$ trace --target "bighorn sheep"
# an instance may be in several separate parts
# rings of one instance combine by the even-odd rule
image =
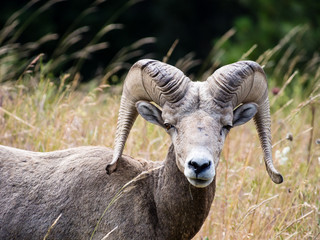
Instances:
[[[266,78],[263,70],[257,63],[250,61],[237,62],[220,68],[204,82],[193,82],[175,67],[155,60],[140,60],[130,69],[124,84],[116,134],[114,151],[103,147],[82,147],[59,151],[43,153],[26,151],[4,146],[0,146],[0,239],[42,239],[47,233],[51,225],[48,239],[89,239],[95,227],[97,227],[93,239],[101,239],[108,235],[108,239],[191,239],[199,230],[207,216],[215,193],[215,178],[220,155],[226,135],[232,127],[240,125],[254,117],[263,151],[267,171],[274,183],[281,183],[283,178],[273,166],[270,127],[270,113]],[[121,157],[125,142],[138,113],[148,121],[163,127],[171,137],[172,142],[165,160],[161,162],[136,160],[126,156]],[[113,204],[108,206],[121,187],[137,176],[141,176],[131,183],[122,195]],[[105,215],[98,221],[106,209]],[[161,110],[150,102],[157,104]],[[107,163],[107,174],[104,167]]]

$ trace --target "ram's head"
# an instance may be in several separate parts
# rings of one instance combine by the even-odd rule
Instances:
[[[206,187],[213,181],[226,135],[232,127],[240,125],[254,118],[263,151],[266,168],[269,175],[275,183],[281,183],[283,178],[273,166],[270,127],[270,116],[267,83],[264,71],[257,63],[250,61],[243,61],[228,65],[219,69],[204,82],[193,82],[175,67],[155,60],[142,60],[133,65],[125,80],[118,121],[115,143],[115,147],[113,160],[107,167],[108,173],[112,173],[116,168],[116,162],[122,153],[126,139],[138,113],[148,121],[163,127],[171,137],[174,148],[178,168],[182,171],[190,183],[196,187]],[[161,109],[151,103],[152,102],[158,105]]]

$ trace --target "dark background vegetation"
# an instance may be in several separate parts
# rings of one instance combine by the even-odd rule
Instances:
[[[103,27],[112,24],[122,24],[121,29],[116,29],[100,36],[94,44],[107,42],[108,45],[93,51],[81,61],[76,57],[55,65],[51,70],[53,74],[59,74],[67,72],[75,65],[79,67],[73,70],[80,73],[82,81],[87,81],[106,72],[106,68],[112,68],[117,54],[122,49],[145,37],[155,37],[156,41],[141,45],[138,52],[133,50],[123,61],[129,64],[121,66],[125,69],[139,58],[150,57],[162,60],[176,39],[180,40],[170,57],[169,63],[173,64],[188,54],[194,59],[201,60],[189,71],[194,72],[201,71],[201,64],[207,60],[213,48],[225,33],[232,29],[230,37],[219,48],[223,50],[223,55],[219,57],[221,64],[229,63],[238,59],[255,44],[258,44],[248,58],[255,60],[266,50],[275,46],[290,30],[299,25],[307,29],[305,34],[295,44],[296,51],[303,51],[304,59],[300,59],[301,65],[319,51],[320,43],[320,1],[312,0],[241,0],[237,1],[227,0],[156,0],[134,1],[123,0],[95,1],[83,0],[47,1],[35,0],[31,1],[15,0],[1,1],[0,14],[0,29],[4,29],[9,20],[17,10],[27,9],[18,14],[16,29],[2,40],[0,47],[7,46],[14,35],[17,37],[10,43],[18,43],[20,48],[26,48],[27,43],[36,42],[48,33],[55,33],[59,36],[30,50],[24,55],[25,64],[40,53],[45,53],[44,61],[48,62],[58,58],[62,54],[69,56],[86,47]],[[75,30],[85,26],[89,27],[77,35],[79,39],[61,53],[59,49],[63,39]],[[119,78],[111,78],[107,81],[117,83]]]

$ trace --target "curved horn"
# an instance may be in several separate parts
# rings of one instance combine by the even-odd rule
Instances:
[[[107,165],[106,169],[108,174],[112,173],[116,168],[116,164],[123,151],[124,146],[133,124],[138,114],[135,106],[136,102],[140,100],[153,101],[161,107],[167,102],[174,103],[182,99],[188,86],[190,79],[183,74],[180,70],[170,65],[154,60],[145,59],[139,61],[132,66],[125,80],[123,88],[117,125],[114,149],[113,158],[110,164]]]
[[[273,182],[278,184],[283,182],[283,177],[274,167],[272,158],[271,131],[270,109],[269,105],[267,81],[266,76],[261,66],[255,62],[251,61],[241,61],[236,63],[224,66],[215,71],[207,80],[214,97],[214,99],[218,105],[225,107],[231,103],[233,108],[237,107],[239,104],[244,103],[253,102],[258,105],[258,111],[254,118],[255,123],[264,155],[264,159],[267,171]]]

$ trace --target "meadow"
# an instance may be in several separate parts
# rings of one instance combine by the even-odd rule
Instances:
[[[231,130],[227,138],[218,168],[216,195],[209,215],[204,225],[194,239],[302,239],[315,240],[320,238],[320,126],[319,122],[320,84],[320,58],[317,54],[311,59],[305,60],[302,52],[294,49],[294,41],[306,30],[302,27],[295,28],[273,48],[265,51],[256,61],[265,67],[269,80],[272,123],[272,132],[274,163],[284,177],[284,182],[279,185],[274,184],[268,176],[262,158],[262,153],[255,128],[252,121],[245,125]],[[85,145],[100,145],[112,148],[114,138],[121,93],[121,85],[112,86],[108,84],[108,79],[116,74],[117,67],[127,65],[121,60],[129,51],[127,47],[114,62],[110,64],[103,76],[98,77],[87,83],[80,83],[77,74],[62,73],[57,79],[49,71],[56,65],[43,62],[41,53],[30,60],[22,69],[14,59],[19,55],[15,46],[7,44],[2,50],[7,49],[7,53],[0,56],[0,144],[35,151],[50,151]],[[146,122],[139,117],[135,124],[126,144],[124,153],[133,157],[154,160],[164,160],[171,140],[162,129]],[[228,32],[216,45],[209,54],[207,61],[203,62],[202,72],[188,75],[202,81],[219,66],[219,57],[224,53],[219,47],[233,32]],[[189,55],[177,62],[176,66],[188,71],[199,62]],[[252,46],[240,59],[247,59],[256,46]],[[138,42],[130,51],[152,40],[148,39]],[[174,50],[174,46],[163,59],[168,59]],[[15,76],[14,81],[5,79],[8,74]],[[296,67],[304,59],[305,64],[303,68]],[[15,66],[20,69],[15,71]]]
[[[285,180],[281,185],[276,185],[268,178],[262,159],[262,155],[254,125],[250,123],[232,130],[227,138],[218,169],[216,196],[209,215],[202,229],[194,239],[320,239],[320,185],[319,181],[320,169],[319,123],[316,119],[319,111],[317,100],[320,95],[315,95],[295,104],[274,110],[272,114],[272,126],[274,161]],[[117,112],[119,108],[120,90],[107,85],[97,86],[73,86],[77,83],[65,84],[62,76],[60,86],[57,86],[48,79],[40,76],[26,76],[17,82],[3,83],[0,88],[0,140],[1,144],[34,151],[49,151],[84,145],[100,145],[112,147],[116,126]],[[163,130],[144,121],[139,117],[126,144],[125,153],[134,157],[155,160],[163,160],[171,141]],[[270,94],[271,102],[277,97]]]

